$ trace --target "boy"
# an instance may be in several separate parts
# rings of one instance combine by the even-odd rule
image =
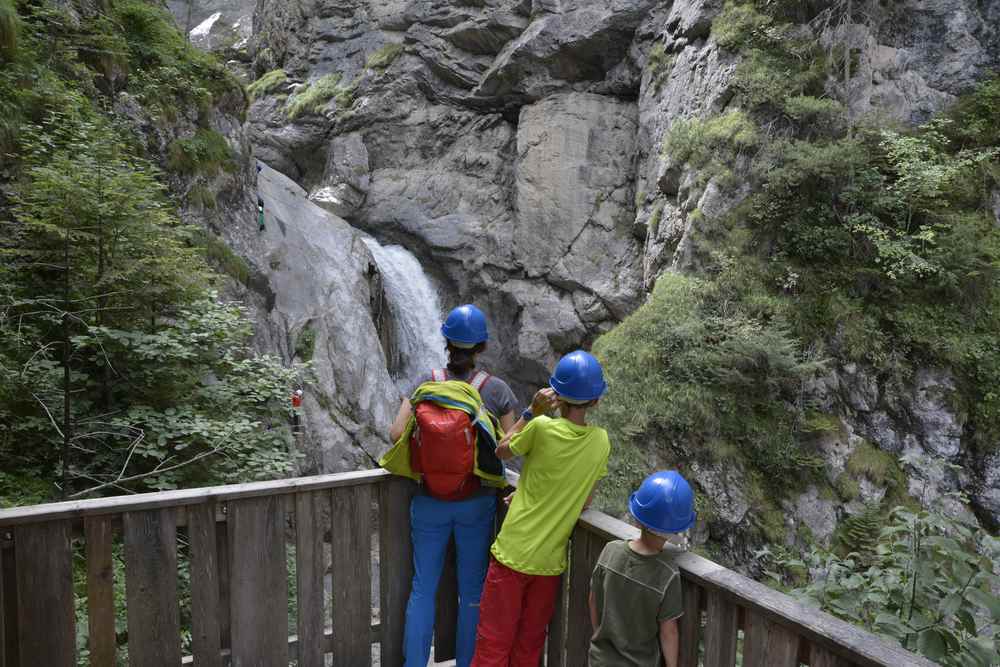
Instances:
[[[683,613],[680,575],[663,546],[669,534],[683,532],[692,526],[696,518],[692,490],[684,478],[676,471],[661,471],[647,477],[637,491],[630,496],[629,511],[641,528],[640,538],[626,542],[619,540],[608,543],[602,551],[591,579],[590,614],[594,631],[589,650],[589,667],[661,667],[677,667],[679,650],[677,620]]]
[[[578,517],[590,500],[596,482],[605,475],[610,446],[606,431],[586,424],[586,413],[604,393],[606,386],[599,361],[582,350],[562,357],[550,379],[550,389],[539,390],[531,404],[496,451],[500,459],[523,456],[524,462],[518,490],[513,494],[508,515],[491,549],[492,556],[483,591],[475,654],[471,667],[538,667],[562,574],[566,567],[566,545]],[[558,404],[560,418],[540,416]]]

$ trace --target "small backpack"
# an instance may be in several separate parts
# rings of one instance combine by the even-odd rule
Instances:
[[[451,409],[428,400],[417,404],[414,411],[416,426],[411,437],[410,457],[412,470],[422,474],[423,483],[428,493],[436,499],[448,501],[463,500],[480,488],[479,478],[475,475],[477,431],[468,414],[462,410]],[[479,392],[490,378],[489,374],[479,371],[467,382]],[[433,370],[432,376],[434,382],[448,381],[444,370]]]

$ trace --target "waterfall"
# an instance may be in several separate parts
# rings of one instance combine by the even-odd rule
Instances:
[[[399,368],[393,378],[402,392],[406,392],[416,377],[433,369],[445,367],[444,337],[440,333],[442,317],[438,296],[417,259],[406,249],[398,245],[382,246],[373,239],[365,237],[365,242],[372,253],[382,275],[395,329],[395,338],[400,358]]]

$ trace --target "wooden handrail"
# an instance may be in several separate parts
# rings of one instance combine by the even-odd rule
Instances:
[[[170,507],[182,507],[210,502],[224,502],[233,500],[322,490],[348,486],[376,483],[392,476],[387,471],[380,469],[248,483],[149,493],[74,501],[68,501],[0,510],[0,529],[25,524],[56,520],[61,520]]]

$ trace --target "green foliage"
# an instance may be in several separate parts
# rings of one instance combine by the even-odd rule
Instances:
[[[989,666],[1000,663],[1000,602],[993,589],[997,580],[1000,541],[980,532],[977,526],[936,511],[915,511],[898,506],[890,513],[886,524],[879,531],[876,520],[859,521],[856,530],[869,548],[866,556],[854,552],[842,556],[813,549],[803,560],[775,559],[785,573],[772,572],[780,585],[792,571],[812,573],[809,583],[791,594],[830,613],[895,641],[941,664],[954,667]]]
[[[283,69],[276,69],[265,74],[248,86],[247,91],[250,100],[253,101],[273,91],[286,83],[287,79],[287,75]]]
[[[367,60],[366,67],[371,69],[384,70],[388,68],[404,50],[403,44],[388,43],[370,55]]]
[[[750,469],[762,471],[771,480],[810,466],[816,458],[803,448],[799,436],[802,428],[794,408],[802,382],[820,370],[822,364],[805,356],[764,294],[747,292],[739,268],[732,265],[712,283],[665,272],[659,279],[650,300],[611,332],[598,339],[593,350],[603,362],[611,390],[599,405],[595,418],[608,429],[616,448],[624,444],[647,449],[650,442],[662,442],[666,450],[657,453],[669,461],[693,457],[713,459],[713,452],[742,457]]]
[[[331,98],[336,101],[338,110],[342,111],[348,109],[353,103],[353,85],[341,85],[342,76],[338,73],[333,73],[322,77],[301,89],[289,99],[286,111],[288,118],[294,119],[306,114],[318,113]]]
[[[657,42],[651,49],[647,61],[647,67],[650,72],[651,80],[656,91],[659,92],[670,73],[675,59],[675,55],[666,53],[665,45],[661,42]]]
[[[648,221],[648,228],[650,236],[654,237],[657,235],[664,205],[664,202],[657,202],[654,206],[653,210]]]
[[[303,362],[307,362],[312,359],[314,352],[316,337],[316,332],[310,323],[306,323],[299,335],[296,341],[295,348],[295,356]]]
[[[213,176],[221,170],[232,172],[237,168],[233,151],[224,136],[211,129],[199,128],[191,138],[173,140],[168,149],[168,168],[176,173],[188,176],[198,174]]]
[[[714,177],[724,185],[731,184],[733,177],[733,168],[740,157],[754,152],[760,144],[760,136],[756,125],[747,114],[738,109],[705,119],[693,119],[679,120],[672,125],[664,141],[662,154],[676,164],[686,163],[690,168],[698,171],[699,180],[703,184]]]
[[[776,37],[773,33],[773,20],[768,16],[758,11],[753,3],[743,2],[727,2],[712,24],[712,35],[717,43],[728,50],[735,51],[749,45],[760,43],[769,43]]]
[[[19,22],[16,10],[14,6],[13,0],[0,0],[0,61],[4,60],[8,60],[12,58],[17,48],[19,27]]]
[[[188,204],[199,207],[206,210],[214,209],[216,206],[216,201],[215,194],[205,185],[199,183],[192,186],[187,196],[187,200]]]
[[[197,230],[192,233],[192,239],[195,245],[203,250],[206,258],[210,264],[222,273],[248,287],[251,285],[252,273],[250,266],[244,259],[235,254],[229,246],[220,238],[204,230]]]

